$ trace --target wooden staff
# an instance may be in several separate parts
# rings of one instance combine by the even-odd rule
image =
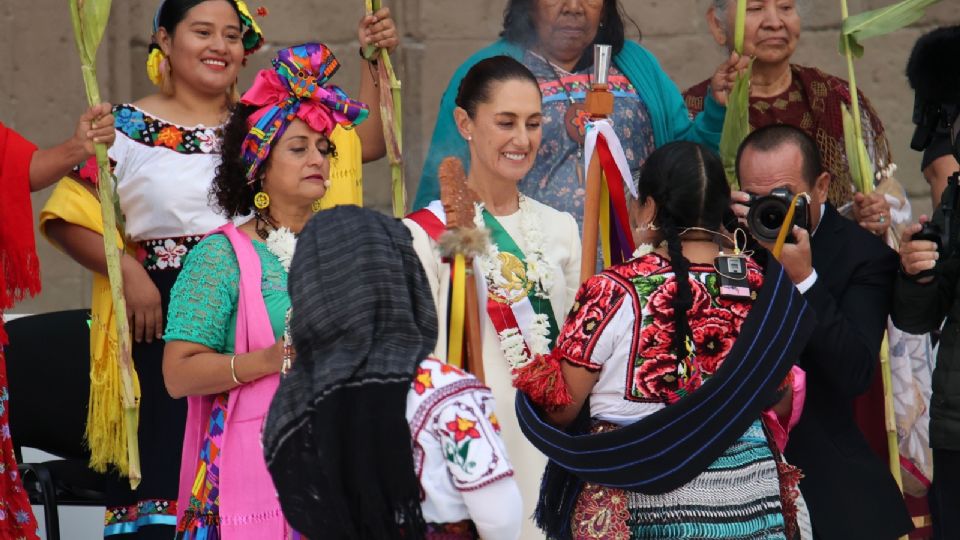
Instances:
[[[596,258],[599,227],[600,200],[602,177],[602,169],[598,155],[595,151],[591,157],[587,172],[584,212],[582,254],[580,276],[581,284],[596,273]],[[614,112],[614,98],[607,88],[607,75],[610,59],[611,49],[610,45],[594,45],[594,79],[585,101],[585,108],[590,118],[590,122],[606,118]]]
[[[466,185],[466,175],[459,159],[452,157],[444,158],[439,168],[440,199],[445,211],[447,231],[440,238],[441,252],[452,260],[460,255],[465,265],[465,298],[464,329],[466,344],[466,358],[462,366],[483,383],[484,379],[482,339],[479,316],[480,310],[475,276],[473,270],[473,258],[484,252],[489,241],[489,233],[484,229],[477,229],[474,219],[475,204],[480,198]],[[451,296],[455,285],[451,282]],[[461,330],[452,328],[451,334]]]

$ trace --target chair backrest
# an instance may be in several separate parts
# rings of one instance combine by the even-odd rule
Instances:
[[[16,448],[27,446],[67,458],[88,459],[89,451],[83,446],[89,394],[89,311],[82,309],[47,313],[23,317],[11,321],[4,326],[10,340],[5,352],[10,400],[8,405],[12,439]]]

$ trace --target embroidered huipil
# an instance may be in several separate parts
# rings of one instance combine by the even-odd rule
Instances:
[[[494,410],[494,399],[491,391],[478,380],[455,367],[434,358],[427,358],[420,363],[407,398],[406,413],[414,446],[414,466],[421,488],[421,506],[424,518],[430,524],[450,524],[472,519],[460,493],[479,489],[514,473],[500,434],[500,426]]]
[[[650,253],[593,277],[583,285],[555,347],[566,362],[600,373],[589,399],[594,432],[606,431],[635,422],[697,390],[715,373],[734,345],[752,302],[719,298],[719,277],[712,266],[690,265],[689,276],[693,302],[687,317],[692,334],[693,354],[681,361],[673,351],[672,339],[675,328],[673,302],[677,293],[677,281],[668,261],[657,253]],[[573,539],[604,538],[748,538],[785,539],[785,523],[777,461],[759,417],[731,447],[693,481],[664,494],[634,493],[586,482],[572,515]],[[750,260],[747,265],[751,291],[758,291],[764,278],[758,266]]]
[[[121,209],[125,219],[125,233],[129,239],[141,243],[150,266],[179,268],[186,253],[184,243],[195,244],[199,237],[225,223],[226,219],[211,210],[208,194],[219,162],[219,128],[202,126],[182,127],[154,117],[132,105],[122,105],[114,108],[118,136],[109,153],[112,160],[116,161],[115,172]]]

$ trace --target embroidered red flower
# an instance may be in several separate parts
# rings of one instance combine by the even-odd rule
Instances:
[[[421,367],[418,367],[413,383],[414,390],[416,394],[421,395],[428,389],[434,388],[432,381],[432,371]]]
[[[632,392],[634,397],[648,400],[669,401],[671,395],[675,394],[680,385],[680,378],[678,374],[676,358],[671,355],[659,355],[642,359],[634,371]]]
[[[696,348],[696,361],[706,375],[713,375],[723,362],[736,340],[737,330],[730,320],[720,317],[709,317],[695,322],[692,326],[693,337]]]
[[[476,427],[476,422],[461,417],[457,415],[454,420],[446,424],[447,429],[453,434],[455,442],[459,443],[468,437],[471,439],[480,439],[480,434]]]
[[[651,293],[648,300],[650,311],[659,322],[672,322],[674,318],[674,311],[673,304],[677,295],[677,280],[671,276],[667,281]],[[709,307],[711,298],[704,284],[694,279],[689,279],[692,297],[692,305],[688,312],[697,313]]]
[[[261,6],[257,8],[256,13],[258,17],[266,17],[270,14],[267,8],[263,6]]]
[[[626,293],[613,279],[597,276],[590,279],[581,287],[574,304],[557,340],[556,350],[558,355],[573,361],[585,363],[589,362],[587,351],[602,324],[615,310]]]
[[[174,126],[167,126],[162,129],[158,135],[157,142],[172,149],[176,149],[178,145],[182,142],[182,132]]]

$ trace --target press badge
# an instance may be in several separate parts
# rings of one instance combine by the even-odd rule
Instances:
[[[746,259],[741,256],[731,256],[721,255],[716,258],[714,264],[719,276],[719,285],[720,297],[724,299],[737,300],[749,300],[752,298],[747,275]]]

